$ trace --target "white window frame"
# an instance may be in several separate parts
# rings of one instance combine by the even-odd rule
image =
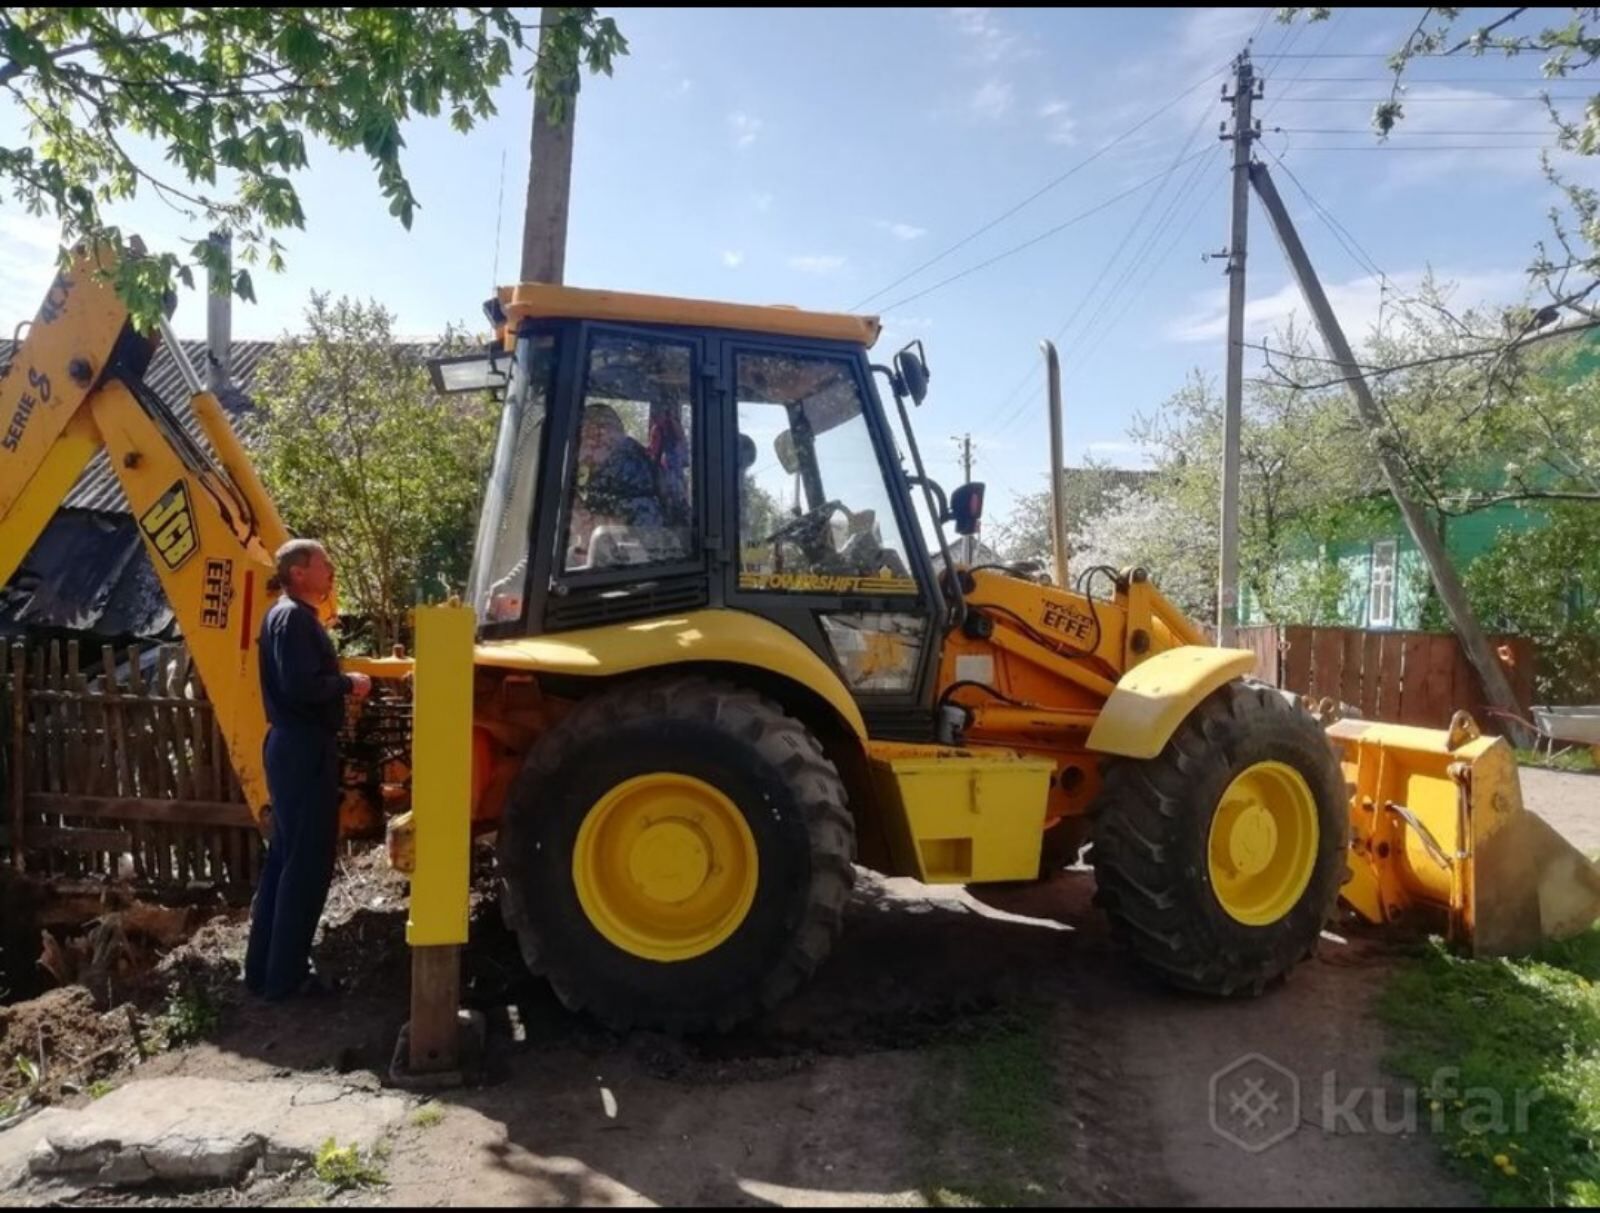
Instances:
[[[1397,574],[1398,570],[1398,544],[1396,540],[1375,541],[1372,548],[1369,583],[1368,626],[1374,628],[1392,628],[1395,623]]]

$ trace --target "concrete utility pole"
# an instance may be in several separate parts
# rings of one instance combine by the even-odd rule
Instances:
[[[1234,91],[1231,100],[1233,108],[1233,129],[1221,136],[1234,144],[1230,242],[1226,255],[1229,287],[1222,470],[1219,585],[1217,610],[1219,646],[1235,645],[1238,620],[1240,452],[1242,421],[1243,343],[1250,157],[1252,141],[1260,134],[1252,118],[1252,103],[1259,98],[1258,85],[1247,48],[1235,61]]]
[[[563,283],[568,218],[575,109],[578,91],[577,65],[554,81],[545,79],[545,74],[559,71],[550,53],[560,9],[542,7],[539,64],[540,79],[535,94],[521,260],[521,282]],[[560,122],[552,121],[551,104],[545,93],[552,84],[562,98]]]
[[[1424,558],[1450,622],[1493,705],[1516,716],[1522,712],[1508,680],[1470,606],[1461,583],[1443,543],[1426,513],[1407,492],[1404,467],[1388,441],[1388,426],[1374,398],[1265,165],[1257,163],[1249,168],[1250,180],[1262,202],[1301,291],[1318,326],[1331,357],[1336,360],[1364,426],[1379,439],[1376,445],[1378,460],[1387,487],[1400,510],[1411,538]],[[1508,731],[1519,746],[1530,742],[1522,726],[1508,722]]]

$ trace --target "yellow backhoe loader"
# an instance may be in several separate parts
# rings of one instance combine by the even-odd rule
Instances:
[[[1589,925],[1600,908],[1596,871],[1523,807],[1511,751],[1461,718],[1446,732],[1345,720],[1326,730],[1294,697],[1250,680],[1251,653],[1210,646],[1143,570],[1082,569],[1074,588],[1003,566],[959,567],[943,536],[972,533],[983,505],[981,484],[944,493],[925,473],[909,420],[929,381],[919,342],[875,364],[876,318],[536,285],[501,289],[487,307],[496,337],[486,353],[433,364],[440,390],[496,390],[504,404],[464,606],[419,611],[416,656],[351,664],[385,680],[415,679],[410,799],[382,802],[393,862],[413,874],[410,941],[423,949],[465,941],[468,834],[495,832],[504,911],[530,964],[566,1002],[618,1027],[725,1028],[785,998],[821,964],[840,929],[856,863],[887,874],[960,884],[1035,880],[1090,847],[1100,903],[1135,954],[1181,987],[1222,995],[1259,992],[1313,950],[1339,899],[1369,922],[1419,921],[1477,949],[1518,950]],[[267,810],[255,638],[271,595],[269,555],[286,531],[218,403],[193,380],[197,436],[142,381],[153,350],[88,259],[57,278],[0,386],[0,582],[9,577],[92,454],[106,448],[205,683],[253,810]]]

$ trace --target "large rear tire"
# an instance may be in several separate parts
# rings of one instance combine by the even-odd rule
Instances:
[[[1108,770],[1091,835],[1098,902],[1108,913],[1119,936],[1145,962],[1178,987],[1219,995],[1256,994],[1312,952],[1333,908],[1345,873],[1349,826],[1343,775],[1329,742],[1315,719],[1271,688],[1236,681],[1218,690],[1195,710],[1154,760],[1120,760]]]
[[[853,880],[853,826],[840,776],[807,726],[755,692],[700,676],[620,687],[584,701],[535,745],[511,793],[499,844],[503,910],[531,970],[547,977],[566,1007],[592,1014],[616,1030],[639,1026],[679,1032],[729,1028],[786,998],[822,963],[838,934]]]

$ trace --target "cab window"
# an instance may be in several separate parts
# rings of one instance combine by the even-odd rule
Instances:
[[[850,361],[819,355],[744,351],[735,357],[739,471],[740,589],[771,592],[916,594],[905,543],[892,507],[884,471],[867,424],[861,388]]]

